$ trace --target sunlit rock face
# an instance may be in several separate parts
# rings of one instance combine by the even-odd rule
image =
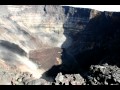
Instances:
[[[66,38],[64,34],[63,35],[64,31],[63,25],[65,21],[65,17],[64,10],[61,6],[43,5],[1,5],[0,8],[0,59],[6,62],[4,62],[4,63],[17,66],[20,70],[25,71],[29,71],[33,73],[38,73],[35,75],[38,75],[44,72],[44,70],[40,71],[38,70],[38,66],[37,64],[32,62],[33,61],[29,59],[29,53],[32,49],[32,51],[39,50],[45,48],[49,48],[56,47],[60,48],[64,42],[65,42]],[[68,47],[70,45],[67,45],[64,47]],[[71,42],[71,41],[72,40],[68,41]]]
[[[42,5],[36,6],[38,5],[32,6],[27,5],[29,6],[13,5],[14,6],[9,5],[7,6],[0,6],[3,8],[5,7],[6,12],[7,12],[6,14],[1,16],[0,20],[1,26],[1,30],[4,31],[4,34],[1,35],[4,35],[0,38],[3,40],[7,40],[17,44],[23,48],[27,53],[30,50],[38,49],[45,46],[49,46],[56,47],[54,46],[61,47],[61,45],[65,40],[66,39],[64,35],[63,37],[63,32],[64,14],[62,8],[63,7],[55,6],[48,6]]]
[[[40,53],[37,54],[45,55],[47,51],[43,51],[48,48],[52,48],[49,51],[51,50],[52,56],[52,57],[56,57],[54,58],[48,59],[51,56],[46,54],[46,57],[41,56],[42,60],[40,58],[36,59],[41,63],[50,61],[51,63],[53,59],[53,62],[49,67],[49,68],[56,63],[57,58],[60,58],[60,55],[55,54],[57,53],[60,54],[61,50],[56,48],[67,48],[71,45],[76,34],[81,30],[83,30],[84,26],[88,22],[90,10],[87,10],[87,13],[84,9],[80,9],[82,10],[66,7],[64,7],[56,5],[1,5],[0,8],[0,58],[3,62],[12,66],[13,65],[19,68],[23,71],[28,71],[32,73],[33,73],[39,77],[39,75],[47,70],[48,70],[48,68],[42,69],[44,70],[39,70],[39,65],[32,60],[37,56],[34,55],[36,51],[42,52],[42,54]],[[42,66],[48,66],[46,65],[48,64],[44,65]],[[31,54],[30,52],[32,52],[32,56]],[[86,14],[87,16],[84,15]]]

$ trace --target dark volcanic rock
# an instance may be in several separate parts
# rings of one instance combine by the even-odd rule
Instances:
[[[116,67],[118,66],[104,65],[94,65],[96,66],[92,65],[90,68],[90,69],[89,73],[87,77],[88,77],[88,83],[92,85],[113,85],[111,84],[115,85],[119,85],[120,83],[120,68]]]
[[[68,74],[62,75],[62,73],[58,73],[58,74],[55,79],[56,83],[55,81],[55,85],[85,85],[85,81],[81,75],[79,74]]]

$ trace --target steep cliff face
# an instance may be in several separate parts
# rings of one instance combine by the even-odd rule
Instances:
[[[5,63],[15,65],[15,67],[17,62],[18,66],[26,64],[24,65],[28,66],[23,68],[30,68],[30,72],[32,68],[37,70],[36,73],[40,72],[37,69],[39,64],[34,62],[36,61],[32,59],[36,57],[34,55],[36,51],[42,52],[44,56],[45,54],[46,54],[44,50],[48,48],[53,48],[51,56],[56,57],[53,61],[56,62],[56,61],[58,57],[54,55],[54,51],[58,52],[59,55],[61,51],[60,49],[59,51],[53,47],[63,48],[67,48],[72,45],[72,43],[75,38],[77,33],[84,28],[86,24],[89,20],[89,16],[90,10],[69,8],[70,7],[63,7],[55,5],[4,5],[0,6],[0,48],[1,46],[0,53],[0,57],[1,61],[5,61]],[[44,60],[40,60],[40,58],[45,59],[50,57],[45,56],[46,57],[41,56],[39,59],[35,59],[37,60],[41,63],[42,63],[46,64],[42,66],[44,66],[48,65],[45,63],[48,61]],[[22,70],[23,66],[19,68]],[[30,52],[32,52],[32,56]],[[54,65],[55,63],[51,64]]]
[[[120,20],[120,13],[106,12],[102,12],[95,10],[80,8],[76,8],[63,6],[53,5],[3,5],[1,6],[0,7],[0,61],[12,66],[13,65],[20,69],[22,71],[28,71],[34,74],[35,77],[38,77],[54,65],[58,65],[65,61],[65,64],[69,63],[70,65],[66,68],[69,68],[72,64],[76,62],[80,65],[77,66],[83,67],[81,68],[86,67],[92,64],[94,64],[93,62],[99,63],[102,60],[109,57],[109,56],[113,55],[112,53],[114,52],[114,56],[112,58],[116,56],[117,54],[117,60],[119,60],[118,54],[119,50],[119,39],[120,33],[119,35],[120,27],[119,28]],[[65,50],[69,53],[66,59],[64,56],[66,57],[66,53],[65,56],[64,54],[61,61],[60,57],[62,51],[61,48],[65,48]],[[69,60],[69,55],[72,55],[76,61]],[[115,51],[117,50],[118,52]]]
[[[86,27],[83,31],[78,34],[79,36],[77,40],[74,43],[68,50],[72,53],[73,53],[79,63],[80,67],[88,68],[90,65],[99,64],[108,63],[112,65],[116,65],[120,66],[120,64],[119,59],[120,59],[119,55],[120,51],[119,53],[120,46],[119,48],[120,42],[120,38],[119,40],[120,32],[120,26],[119,28],[120,20],[120,13],[114,12],[99,12],[98,15],[91,19],[90,20]]]
[[[64,30],[63,29],[64,16],[64,11],[62,7],[58,6],[54,6],[38,5],[40,6],[34,5],[3,5],[1,6],[0,7],[0,49],[0,57],[1,61],[5,61],[5,63],[14,65],[18,67],[20,67],[21,70],[33,71],[39,73],[38,66],[37,64],[32,62],[33,61],[29,59],[29,53],[32,49],[32,51],[55,47],[61,47],[62,43],[66,40],[66,38],[63,34]],[[23,65],[24,66],[19,66],[19,65]]]

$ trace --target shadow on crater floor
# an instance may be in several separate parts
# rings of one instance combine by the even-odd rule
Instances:
[[[120,49],[120,20],[120,13],[113,13],[111,17],[108,12],[101,12],[100,14],[91,19],[90,20],[86,26],[84,30],[81,31],[76,34],[77,36],[77,40],[73,41],[73,42],[70,47],[66,48],[63,48],[62,56],[61,57],[63,62],[62,65],[58,66],[54,66],[49,70],[47,71],[47,75],[55,77],[56,76],[58,72],[67,73],[80,73],[84,78],[86,72],[88,71],[90,66],[100,64],[107,63],[111,65],[115,65],[120,66],[120,55],[119,57]],[[64,32],[65,31],[69,29],[64,28]],[[67,41],[66,41],[62,44],[64,45]],[[66,33],[63,34],[66,36]],[[70,38],[66,39],[67,40]]]

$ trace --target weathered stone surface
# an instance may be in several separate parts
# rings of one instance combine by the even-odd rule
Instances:
[[[119,57],[120,49],[120,12],[102,12],[95,10],[81,8],[77,8],[55,5],[1,5],[0,8],[0,65],[2,70],[0,76],[0,80],[6,78],[2,83],[10,84],[13,77],[13,84],[23,84],[21,83],[28,84],[42,84],[43,81],[39,80],[39,79],[43,74],[54,66],[60,66],[56,69],[54,76],[57,74],[59,75],[56,78],[57,82],[55,83],[56,85],[63,84],[68,85],[69,83],[79,85],[84,84],[84,81],[80,75],[72,74],[66,75],[66,73],[76,73],[82,71],[88,71],[88,68],[92,65],[96,65],[101,64],[106,62],[110,64],[120,66],[120,55]],[[112,84],[119,84],[120,80],[119,79],[119,69],[117,72],[116,67],[109,66],[109,68],[106,66],[92,66],[91,69],[95,77],[90,76],[89,78],[91,83],[95,85]],[[19,75],[15,75],[17,71],[22,72],[28,72],[32,74],[23,74],[19,73]],[[61,52],[61,48],[65,49],[67,53]],[[6,69],[13,74],[4,73]],[[59,71],[64,72],[65,75],[58,74]],[[38,80],[33,80],[30,75],[31,75]],[[116,83],[110,83],[114,81]],[[22,80],[20,77],[22,76]],[[61,57],[62,54],[62,59]],[[47,83],[50,84],[52,83]]]
[[[68,74],[62,75],[62,73],[58,73],[58,74],[55,79],[56,80],[55,85],[71,85],[69,84],[74,85],[84,85],[85,83],[85,81],[83,77],[79,74]]]
[[[118,84],[120,84],[119,80],[120,81],[119,75],[120,77],[119,72],[120,67],[119,69],[117,66],[105,65],[100,65],[102,66],[98,65],[93,66],[95,65],[91,66],[90,72],[89,72],[88,76],[88,80],[90,84],[95,85],[108,85],[115,84],[113,85]]]
[[[53,66],[54,65],[56,65],[56,58],[58,59],[57,64],[61,64],[60,55],[60,53],[54,52],[54,48],[52,52],[52,48],[56,47],[60,48],[62,47],[66,48],[70,46],[75,35],[70,35],[72,34],[76,34],[78,29],[79,32],[79,28],[83,29],[82,26],[77,25],[78,21],[82,22],[82,18],[84,18],[83,22],[85,21],[84,25],[88,21],[90,10],[86,8],[86,14],[80,12],[84,11],[84,9],[77,9],[64,7],[56,5],[2,5],[0,10],[0,59],[1,59],[6,62],[12,66],[14,65],[23,72],[28,72],[32,73],[34,77],[39,78],[41,75],[43,73]],[[43,54],[43,56],[35,56],[34,55],[36,51],[41,51],[42,48],[43,52],[39,53],[38,54],[44,53]],[[42,68],[46,70],[38,70],[39,66],[44,67]],[[46,53],[47,50],[48,56],[44,56]],[[44,62],[38,59],[42,59],[46,62]],[[75,33],[71,32],[70,28],[71,30],[76,32]],[[36,63],[36,61],[41,61]],[[48,50],[49,51],[51,52],[49,54]],[[42,64],[40,65],[37,64]]]

